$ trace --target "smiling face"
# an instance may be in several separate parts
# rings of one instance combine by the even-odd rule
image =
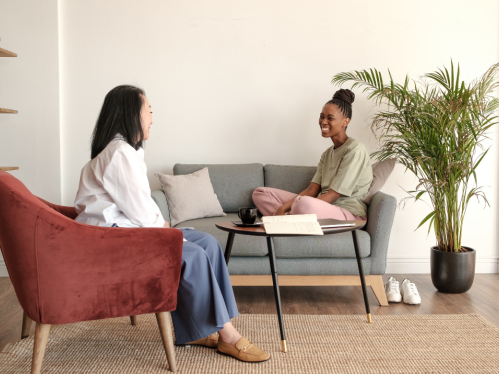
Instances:
[[[347,117],[345,117],[337,105],[329,103],[324,106],[320,115],[319,122],[321,129],[321,133],[323,137],[333,138],[335,137],[342,136],[346,134],[346,128],[351,120]]]
[[[148,140],[150,127],[152,124],[152,115],[151,106],[147,97],[143,96],[143,102],[140,114],[141,118],[141,122],[143,133],[143,140]]]

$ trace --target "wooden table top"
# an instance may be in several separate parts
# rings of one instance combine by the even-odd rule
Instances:
[[[263,225],[259,227],[242,227],[234,225],[232,222],[225,222],[221,223],[217,223],[216,227],[221,230],[237,234],[268,237],[268,236],[275,237],[282,237],[305,236],[310,236],[308,235],[284,234],[267,234],[264,229]],[[353,220],[345,222],[355,223],[355,226],[342,227],[336,228],[328,228],[322,229],[324,234],[325,235],[334,234],[351,231],[363,228],[367,222],[360,220]],[[319,223],[322,220],[318,219]]]

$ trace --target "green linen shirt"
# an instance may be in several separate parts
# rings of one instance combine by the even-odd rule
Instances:
[[[361,142],[349,137],[343,145],[337,148],[333,146],[327,149],[322,155],[312,182],[320,185],[321,189],[319,196],[325,194],[331,189],[342,195],[332,204],[345,209],[357,216],[363,217],[367,217],[367,206],[364,200],[366,197],[373,178],[371,164],[369,155],[365,147]]]

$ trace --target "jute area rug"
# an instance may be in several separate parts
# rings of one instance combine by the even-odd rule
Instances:
[[[281,353],[277,315],[242,315],[232,320],[237,329],[253,342],[270,353],[272,357],[268,362],[256,364],[243,363],[231,358],[219,355],[213,350],[201,347],[175,347],[179,373],[343,373],[499,373],[499,330],[477,314],[462,315],[419,315],[373,316],[373,324],[366,323],[364,316],[308,315],[284,315],[289,353]],[[128,317],[52,327],[41,373],[131,373],[168,373],[168,366],[155,318],[151,315],[138,316],[138,326],[131,326]],[[0,370],[1,374],[14,373],[29,373],[33,346],[33,335],[24,340],[7,346],[0,355]]]

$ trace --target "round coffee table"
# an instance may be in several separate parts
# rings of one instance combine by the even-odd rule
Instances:
[[[269,259],[277,310],[282,344],[282,351],[287,353],[287,348],[283,321],[277,271],[276,259],[273,242],[273,237],[283,237],[304,236],[306,235],[272,234],[267,234],[263,226],[259,227],[240,227],[235,225],[231,222],[225,222],[216,224],[217,228],[229,233],[225,252],[225,259],[228,266],[234,240],[235,234],[245,235],[266,237],[269,255]],[[366,290],[366,286],[362,263],[358,246],[357,231],[355,230],[361,229],[366,225],[366,221],[358,220],[353,221],[346,221],[344,222],[354,223],[354,226],[341,227],[335,228],[322,228],[324,235],[335,234],[345,232],[352,232],[352,235],[362,288],[366,310],[368,323],[371,323],[371,317]],[[318,220],[320,224],[322,220]]]

